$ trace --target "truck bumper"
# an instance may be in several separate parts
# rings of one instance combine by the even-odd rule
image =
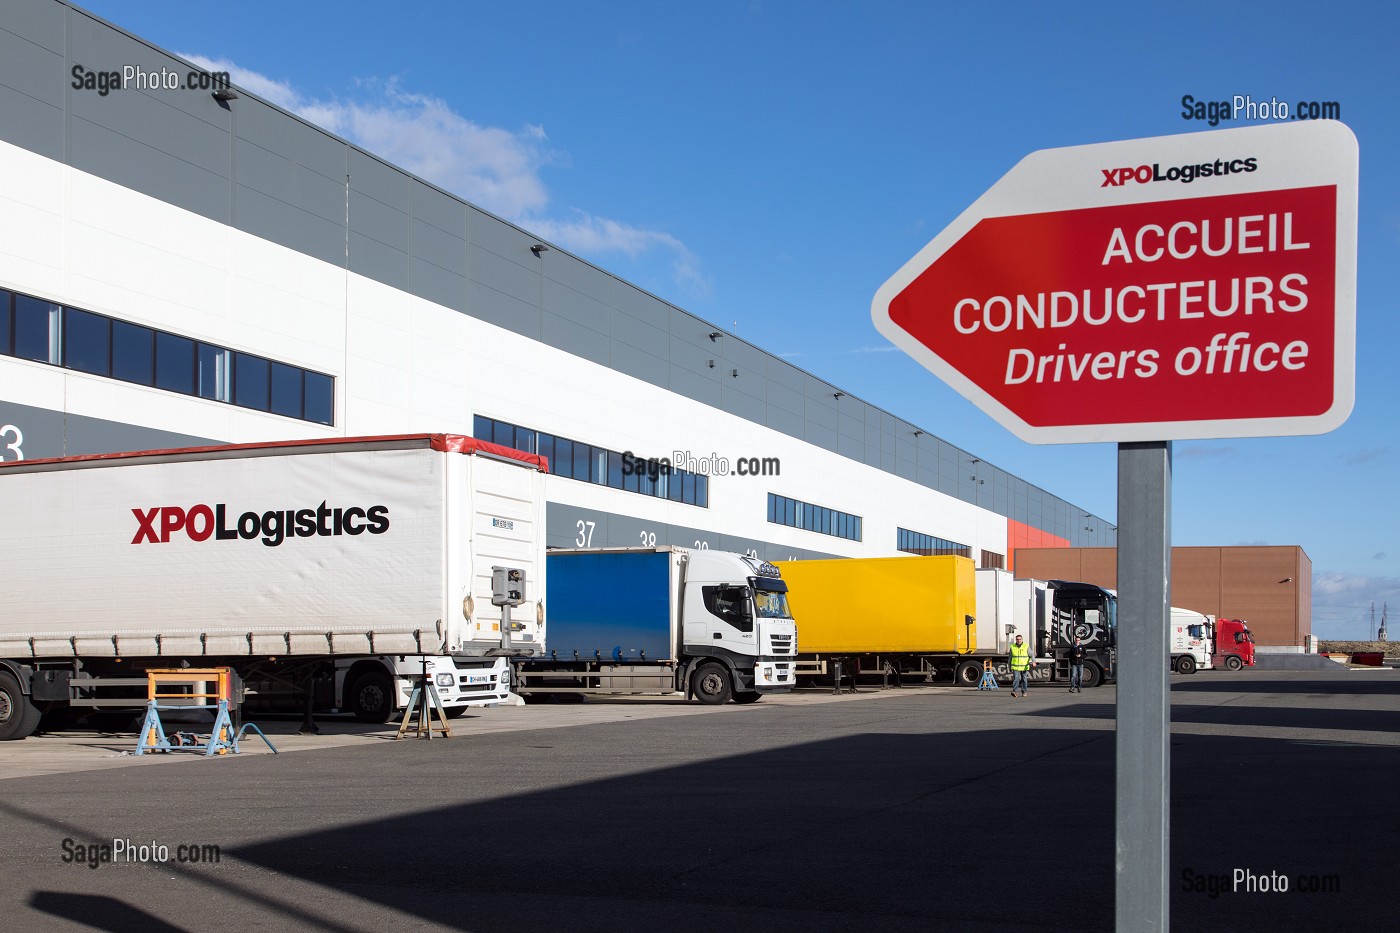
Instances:
[[[509,659],[505,657],[477,657],[433,656],[427,658],[427,671],[445,708],[482,706],[505,702],[509,699],[511,677]],[[422,659],[411,657],[394,658],[399,696],[397,706],[401,709],[408,705],[414,687],[423,670]]]
[[[754,666],[754,690],[759,693],[789,692],[795,684],[795,667],[792,658],[782,659],[759,659]]]

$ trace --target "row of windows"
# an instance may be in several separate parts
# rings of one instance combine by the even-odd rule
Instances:
[[[626,458],[620,453],[477,415],[474,420],[474,436],[478,439],[547,457],[551,474],[701,507],[708,507],[708,476],[672,468],[668,473],[645,470],[645,461]]]
[[[789,526],[857,541],[862,541],[862,517],[819,506],[775,494],[768,493],[768,521]]]
[[[980,566],[984,568],[1001,569],[1005,569],[1006,560],[1005,555],[984,550],[981,553],[981,561]]]
[[[334,422],[334,381],[332,377],[256,356],[21,294],[0,290],[0,354],[54,365],[77,371],[328,425]]]
[[[928,534],[897,528],[897,550],[920,555],[954,555],[971,557],[971,547]]]

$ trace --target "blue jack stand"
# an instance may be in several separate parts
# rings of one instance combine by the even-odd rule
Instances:
[[[200,707],[161,705],[150,699],[139,735],[135,755],[141,755],[150,752],[166,752],[176,750],[193,750],[200,746],[188,742],[180,732],[168,737],[160,720],[159,710],[187,710]],[[208,757],[227,753],[240,754],[239,742],[248,729],[253,729],[275,755],[278,750],[254,723],[244,723],[235,734],[228,708],[228,701],[221,699],[218,703],[216,716],[208,742],[204,746],[204,755]]]

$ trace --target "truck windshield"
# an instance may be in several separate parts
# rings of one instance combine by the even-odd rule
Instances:
[[[754,595],[755,609],[759,618],[771,618],[788,619],[792,618],[788,605],[786,593],[760,590],[755,590]]]

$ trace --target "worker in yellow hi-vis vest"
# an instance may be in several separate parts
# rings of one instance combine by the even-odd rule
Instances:
[[[1029,648],[1023,642],[1022,636],[1018,634],[1010,648],[1010,666],[1012,673],[1011,695],[1015,698],[1019,686],[1020,696],[1025,697],[1027,692],[1028,680],[1031,663]]]

